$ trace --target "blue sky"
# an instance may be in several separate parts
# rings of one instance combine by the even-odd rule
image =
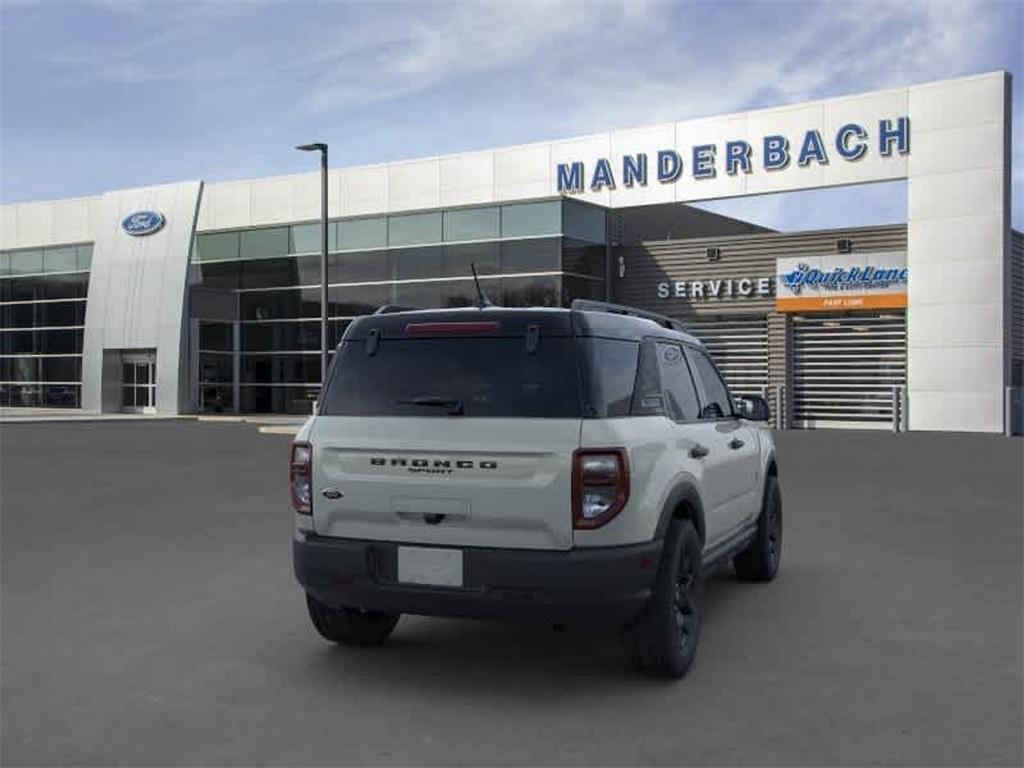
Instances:
[[[1024,227],[1024,66],[1024,4],[1019,2],[691,3],[600,2],[546,3],[259,2],[255,0],[196,2],[0,0],[0,201],[9,202],[93,194],[109,189],[197,178],[213,181],[308,171],[312,159],[290,149],[297,142],[328,140],[335,167],[478,149],[774,105],[1000,69],[1014,73],[1014,225]],[[898,183],[707,204],[709,208],[785,229],[902,221],[905,217],[905,187]]]

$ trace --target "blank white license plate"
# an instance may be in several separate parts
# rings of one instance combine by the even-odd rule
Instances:
[[[458,549],[443,549],[398,546],[398,582],[428,585],[459,587],[463,586],[463,552]]]

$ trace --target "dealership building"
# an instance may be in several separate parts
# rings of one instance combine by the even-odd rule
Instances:
[[[708,344],[735,392],[767,394],[781,426],[1019,432],[1024,368],[1024,238],[1011,229],[1011,76],[1000,72],[799,104],[547,142],[328,171],[328,310],[332,345],[352,318],[387,304],[427,308],[474,304],[473,263],[491,300],[507,306],[564,306],[577,298],[608,300],[677,317]],[[214,183],[197,180],[72,199],[0,205],[0,406],[161,413],[308,413],[320,379],[320,175],[308,174]],[[700,201],[906,179],[907,221],[900,224],[824,231],[810,219],[799,232],[778,232],[686,205]]]

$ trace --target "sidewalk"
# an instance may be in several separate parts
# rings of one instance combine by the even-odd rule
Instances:
[[[306,420],[307,416],[274,414],[249,414],[245,415],[223,414],[146,414],[113,412],[107,413],[84,411],[80,409],[38,408],[0,408],[0,424],[15,423],[101,422],[122,421],[196,420],[201,422],[245,424],[258,425],[260,433],[273,434],[295,434]]]
[[[167,414],[111,413],[103,413],[84,411],[80,409],[46,408],[13,408],[5,407],[0,409],[0,423],[18,423],[92,421],[154,421],[174,419],[192,419],[196,418],[194,414]]]

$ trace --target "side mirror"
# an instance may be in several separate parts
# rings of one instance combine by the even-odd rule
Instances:
[[[770,409],[768,403],[762,396],[756,395],[749,395],[737,399],[737,409],[741,417],[753,421],[761,421],[766,422],[770,420]]]

